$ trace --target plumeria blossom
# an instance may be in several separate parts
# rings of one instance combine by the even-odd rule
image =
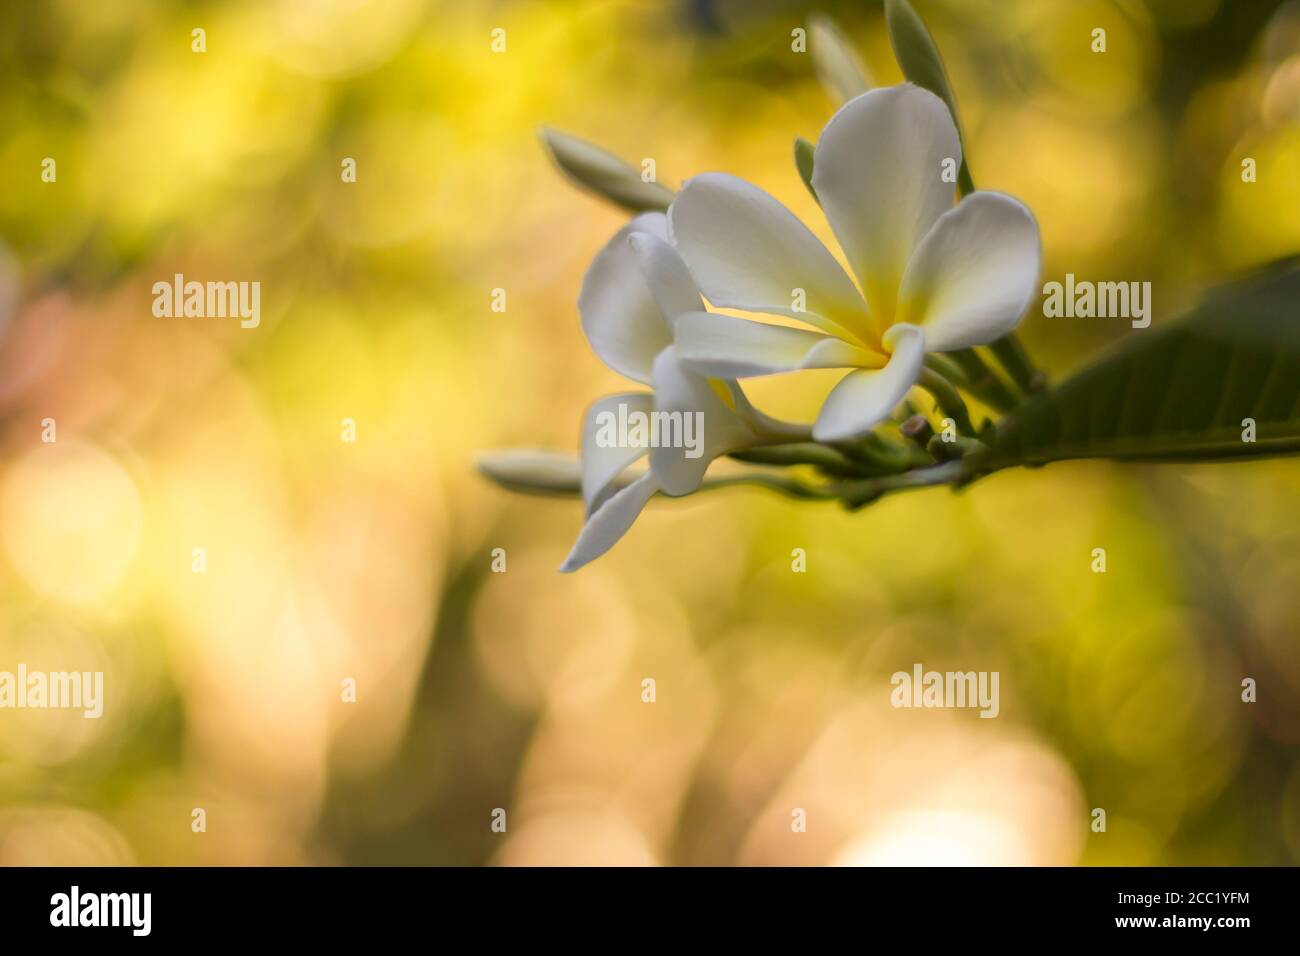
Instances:
[[[752,407],[734,379],[705,376],[682,365],[673,342],[677,317],[704,310],[701,295],[683,262],[667,241],[667,218],[661,213],[644,213],[622,228],[594,259],[586,274],[579,300],[582,327],[596,354],[613,370],[654,390],[617,393],[596,401],[586,412],[581,448],[581,485],[587,521],[561,571],[573,571],[601,555],[619,541],[656,492],[679,497],[699,488],[709,463],[721,455],[760,445],[807,439],[809,429],[773,420]],[[601,413],[615,413],[622,404],[632,413],[702,413],[702,446],[690,454],[682,447],[609,446],[598,441]],[[629,468],[647,456],[650,468],[629,483],[620,483]]]
[[[670,239],[713,308],[790,316],[818,331],[769,324],[696,308],[678,316],[675,339],[679,361],[707,375],[734,378],[816,368],[853,368],[829,394],[814,425],[813,438],[824,443],[861,436],[887,416],[919,379],[925,354],[987,344],[1014,329],[1037,287],[1041,252],[1038,224],[1020,201],[995,191],[974,191],[953,206],[954,185],[941,174],[961,166],[960,138],[947,105],[933,93],[910,84],[872,90],[847,102],[828,122],[815,148],[812,186],[858,284],[851,279],[833,255],[790,211],[763,190],[725,173],[704,174],[687,182],[668,210]],[[804,308],[796,310],[797,290],[803,290]]]

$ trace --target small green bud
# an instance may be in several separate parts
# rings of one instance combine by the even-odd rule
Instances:
[[[633,212],[665,210],[674,199],[674,192],[652,179],[647,180],[645,173],[596,145],[552,129],[544,128],[540,132],[543,143],[561,171],[577,186],[604,198]]]

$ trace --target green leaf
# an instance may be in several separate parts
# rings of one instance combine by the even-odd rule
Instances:
[[[995,468],[1081,458],[1164,461],[1230,460],[1300,453],[1300,260],[1294,259],[1213,294],[1182,321],[1131,332],[1116,349],[1051,390],[1042,392],[999,422],[991,453],[979,466]],[[1255,442],[1243,441],[1244,419],[1255,420]]]
[[[841,27],[831,18],[822,14],[813,13],[808,18],[810,50],[814,67],[819,80],[831,98],[837,105],[867,91],[870,87],[868,70]]]
[[[814,149],[813,144],[803,137],[796,137],[794,144],[794,158],[800,177],[814,200],[818,199],[817,195],[812,183],[812,177],[814,165]]]
[[[540,132],[543,144],[561,171],[575,184],[632,212],[666,210],[674,197],[673,191],[656,182],[644,182],[639,170],[600,147],[572,136],[544,127]]]
[[[892,46],[899,65],[907,79],[939,96],[948,106],[959,134],[963,156],[958,178],[958,190],[964,195],[975,190],[968,163],[966,145],[956,104],[940,54],[926,26],[907,0],[885,0],[886,18]]]

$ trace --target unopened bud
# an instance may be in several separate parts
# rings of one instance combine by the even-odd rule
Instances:
[[[536,494],[563,495],[581,493],[581,469],[579,461],[575,456],[562,453],[521,449],[511,449],[502,451],[485,453],[478,458],[477,463],[480,472],[496,483],[510,490]]]
[[[633,212],[667,209],[674,197],[673,191],[654,181],[645,181],[639,170],[600,147],[572,136],[544,127],[540,133],[544,144],[562,172],[578,186],[615,203]]]
[[[810,47],[814,67],[819,80],[828,93],[837,103],[846,101],[865,92],[870,88],[869,73],[857,52],[837,23],[828,17],[814,13],[808,20]]]

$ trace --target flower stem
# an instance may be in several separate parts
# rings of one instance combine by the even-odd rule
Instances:
[[[801,500],[830,500],[839,497],[838,492],[829,488],[819,488],[782,475],[773,475],[754,472],[743,475],[714,478],[706,478],[700,485],[699,491],[720,489],[730,487],[749,486],[765,488],[789,497]]]
[[[850,458],[865,465],[869,473],[875,474],[901,472],[923,464],[929,464],[929,460],[914,447],[889,440],[879,432],[871,432],[856,440],[836,442],[833,446]]]
[[[928,487],[945,484],[956,484],[969,476],[966,461],[956,459],[926,468],[915,469],[901,474],[884,476],[839,484],[834,487],[846,507],[855,510],[873,502],[883,495],[892,491]]]
[[[854,462],[833,447],[811,442],[796,442],[740,450],[730,453],[731,458],[747,463],[781,467],[800,465],[814,465],[829,473],[841,475],[852,475],[859,472],[855,467]]]
[[[758,434],[758,439],[761,445],[780,445],[794,443],[812,442],[812,426],[807,424],[788,422],[771,417],[750,406],[748,410],[750,424]]]
[[[936,435],[931,437],[927,443],[927,449],[936,460],[943,461],[963,458],[976,454],[986,454],[988,450],[986,445],[978,439],[959,437],[952,441],[945,442],[941,437]]]
[[[965,403],[956,387],[939,373],[929,367],[923,367],[918,384],[932,395],[941,410],[954,421],[960,434],[973,438],[976,434]]]

